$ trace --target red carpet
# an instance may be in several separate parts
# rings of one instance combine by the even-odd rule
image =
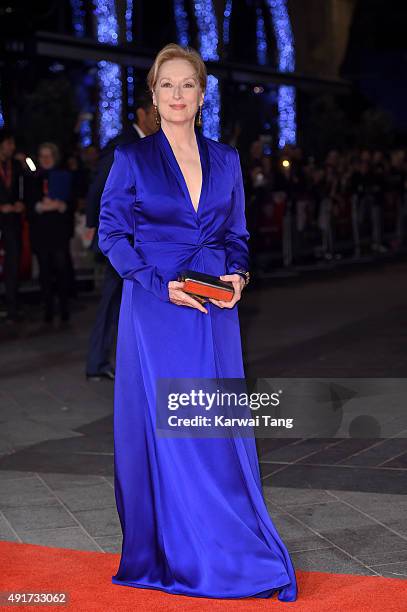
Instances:
[[[282,603],[275,598],[262,600],[253,598],[221,600],[171,595],[160,591],[118,586],[111,584],[111,577],[116,571],[120,555],[103,553],[87,552],[8,542],[0,542],[0,591],[35,592],[67,592],[71,598],[68,605],[25,605],[13,606],[17,610],[32,610],[40,607],[46,610],[62,610],[114,612],[136,611],[169,611],[213,612],[231,610],[251,611],[268,609],[302,612],[380,612],[404,612],[407,608],[407,581],[399,579],[298,571],[299,599],[294,603]]]

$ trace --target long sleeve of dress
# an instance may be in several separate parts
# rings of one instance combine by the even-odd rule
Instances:
[[[112,265],[122,278],[137,281],[147,290],[163,301],[169,301],[168,286],[156,266],[147,264],[136,248],[132,244],[134,236],[134,214],[133,209],[135,201],[136,187],[135,175],[132,170],[129,158],[123,147],[119,146],[115,150],[114,161],[105,185],[101,200],[101,207],[98,232],[99,248],[109,259]]]
[[[227,273],[230,274],[239,269],[249,270],[249,255],[248,242],[250,235],[246,227],[245,206],[245,196],[241,166],[239,154],[236,148],[234,148],[234,159],[233,163],[234,173],[234,181],[233,198],[231,212],[228,218],[225,233],[226,263]]]

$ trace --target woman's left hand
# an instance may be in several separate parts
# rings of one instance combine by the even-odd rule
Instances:
[[[57,199],[55,200],[56,206],[56,210],[57,208],[58,212],[63,213],[66,211],[67,207],[67,203],[64,201]]]
[[[241,275],[237,274],[228,274],[220,276],[220,280],[226,281],[230,281],[233,283],[234,291],[234,295],[232,300],[230,301],[216,300],[212,298],[208,298],[210,302],[221,308],[233,308],[240,299],[242,290],[245,285],[245,281]]]

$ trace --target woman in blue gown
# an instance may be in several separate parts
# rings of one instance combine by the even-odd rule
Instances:
[[[280,601],[294,601],[297,596],[296,578],[291,558],[268,513],[262,490],[254,436],[160,438],[155,428],[156,383],[159,378],[245,378],[237,305],[245,282],[241,273],[249,268],[243,185],[239,155],[234,147],[205,137],[194,124],[197,110],[201,111],[207,77],[204,63],[197,51],[170,43],[157,56],[147,78],[160,126],[157,132],[131,144],[119,146],[102,196],[98,245],[124,280],[117,344],[114,422],[115,496],[123,534],[122,556],[113,583],[192,596],[215,598],[271,597],[277,591]],[[208,301],[206,307],[182,291],[183,284],[176,280],[181,269],[192,269],[232,280],[236,292],[232,303]],[[177,139],[185,135],[184,155]]]

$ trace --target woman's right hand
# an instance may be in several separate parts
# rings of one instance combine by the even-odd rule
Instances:
[[[48,212],[56,210],[56,208],[55,204],[53,200],[47,196],[44,196],[41,202],[42,204],[42,211],[44,212]]]
[[[208,310],[196,299],[187,293],[181,290],[184,286],[185,282],[174,281],[170,281],[168,284],[169,296],[170,302],[175,303],[173,304],[196,308],[202,312],[208,314]]]

